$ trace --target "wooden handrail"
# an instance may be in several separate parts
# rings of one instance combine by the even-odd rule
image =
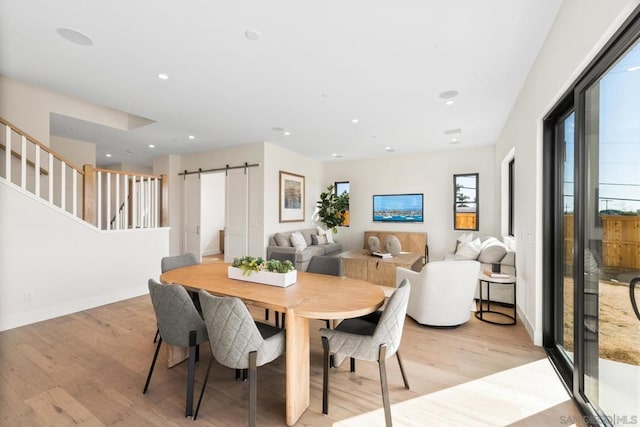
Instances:
[[[22,160],[22,155],[19,153],[13,150],[11,150],[11,156],[19,160]],[[40,169],[40,174],[43,175],[48,176],[49,172],[43,168],[41,166]],[[31,166],[31,167],[35,168],[35,163],[32,161],[27,159],[26,161],[27,165]],[[2,150],[6,151],[6,145],[0,143],[0,150]]]
[[[80,168],[51,149],[18,127],[14,126],[11,122],[0,117],[0,123],[11,128],[15,132],[19,135],[23,136],[36,145],[60,161],[65,163],[74,169],[80,174],[84,173],[81,168]]]
[[[82,218],[86,221],[99,227],[101,224],[95,224],[96,216],[96,180],[99,176],[96,172],[127,176],[137,179],[152,179],[160,181],[158,200],[159,206],[159,216],[158,221],[161,227],[169,226],[168,191],[168,178],[166,174],[158,175],[120,171],[99,168],[87,163],[82,169],[58,154],[42,143],[10,122],[0,117],[0,123],[4,125],[9,129],[22,137],[22,141],[17,145],[22,145],[26,139],[36,146],[36,150],[41,149],[50,155],[49,160],[50,165],[53,158],[57,159],[65,165],[75,170],[80,176],[82,180]],[[35,169],[35,163],[27,158],[23,158],[21,153],[11,150],[11,155]],[[50,175],[51,171],[40,167],[40,175]],[[0,148],[7,152],[7,146],[0,143]],[[74,190],[77,175],[73,175]],[[23,169],[22,184],[24,189],[24,173]],[[76,213],[76,206],[74,200],[74,216]],[[50,178],[49,185],[50,189],[53,182]],[[54,200],[49,196],[49,203]],[[35,186],[38,189],[39,180]],[[64,202],[61,207],[64,209]],[[36,151],[37,155],[41,153]]]
[[[36,145],[62,162],[66,163],[70,167],[76,170],[78,173],[83,174],[83,170],[70,161],[56,153],[47,146],[40,142],[36,139],[12,124],[12,123],[0,117],[0,123],[4,124],[20,135],[25,137],[31,142]]]

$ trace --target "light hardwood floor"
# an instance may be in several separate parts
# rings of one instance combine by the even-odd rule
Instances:
[[[183,417],[186,374],[185,362],[171,369],[166,368],[166,347],[162,350],[147,395],[142,390],[155,347],[152,341],[156,326],[149,296],[132,299],[0,333],[0,426],[76,425],[170,425],[233,426],[247,424],[248,384],[235,381],[233,371],[215,363],[199,416],[195,422]],[[406,320],[401,350],[411,389],[405,391],[395,358],[389,359],[387,366],[392,409],[397,425],[502,425],[508,420],[508,424],[528,426],[545,425],[564,425],[580,416],[574,404],[565,397],[548,408],[543,405],[531,410],[531,392],[541,398],[548,394],[541,377],[560,387],[552,371],[530,363],[546,358],[543,350],[532,345],[523,326],[503,327],[483,323],[472,317],[470,322],[456,329],[435,329],[418,326],[411,318]],[[359,361],[356,374],[349,373],[347,364],[331,371],[330,412],[327,417],[321,414],[322,378],[322,351],[318,330],[324,322],[311,321],[311,405],[296,425],[307,426],[352,425],[383,425],[378,371],[375,363]],[[284,425],[284,361],[283,357],[258,369],[258,425]],[[210,352],[204,345],[196,374],[196,399],[199,393]],[[455,407],[446,408],[432,399],[454,403]],[[504,371],[516,367],[522,370],[505,377]],[[492,416],[508,410],[510,417]],[[517,390],[527,385],[529,394]],[[487,394],[496,397],[484,404]],[[260,310],[254,310],[256,318],[264,313]],[[531,391],[532,380],[539,388]]]

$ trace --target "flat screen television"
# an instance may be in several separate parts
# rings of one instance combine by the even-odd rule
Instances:
[[[401,194],[379,195],[373,195],[373,222],[390,222],[413,223],[423,223],[423,193],[419,194]]]

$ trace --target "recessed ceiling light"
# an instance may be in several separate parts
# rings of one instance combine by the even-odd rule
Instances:
[[[261,37],[261,35],[259,31],[255,30],[249,30],[245,31],[245,36],[248,40],[255,41],[259,40]]]
[[[439,97],[443,99],[449,99],[454,97],[458,95],[458,92],[455,90],[447,90],[449,91],[445,91],[439,94]]]
[[[454,104],[454,101],[453,100],[449,100],[445,102],[445,105],[449,106]]]
[[[68,28],[61,27],[56,29],[56,31],[60,36],[68,41],[72,42],[72,43],[84,46],[89,46],[93,45],[93,41],[86,35],[76,30]]]
[[[289,136],[290,134],[290,132],[289,131],[285,131],[284,134],[285,136]]]
[[[188,139],[193,140],[195,139],[195,136],[194,135],[190,135],[189,134]]]
[[[337,153],[333,153],[332,156],[335,158],[342,158],[342,155]]]
[[[627,71],[631,72],[635,71],[640,70],[640,65],[636,65],[638,66],[633,66],[627,69]]]
[[[450,140],[450,144],[455,144],[459,143],[459,140],[457,138],[453,138]]]
[[[157,75],[158,79],[163,80],[168,80],[169,76],[167,74],[163,73],[160,73]]]
[[[357,123],[360,121],[356,118],[353,118],[352,121],[352,123]]]
[[[154,147],[155,149],[155,145],[153,144],[149,144],[148,147],[153,149]]]
[[[108,157],[112,157],[112,155],[107,153],[105,156]]]
[[[385,146],[385,151],[390,152],[394,152],[395,150],[394,148],[387,146],[386,148]]]

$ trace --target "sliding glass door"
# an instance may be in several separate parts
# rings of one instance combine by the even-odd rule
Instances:
[[[585,112],[583,162],[584,199],[582,203],[584,222],[580,235],[584,249],[582,294],[584,309],[584,392],[587,399],[596,405],[606,414],[637,415],[640,404],[640,323],[632,309],[628,291],[631,280],[640,276],[640,43],[636,43],[598,79],[587,86],[583,96]]]
[[[549,201],[545,205],[545,347],[573,395],[593,424],[619,425],[640,423],[640,319],[633,310],[633,279],[640,276],[640,41],[640,23],[638,15],[629,27],[578,80],[575,86],[545,120],[545,190]]]

